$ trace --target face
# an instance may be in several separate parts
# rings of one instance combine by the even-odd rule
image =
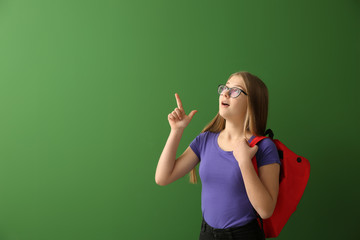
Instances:
[[[219,97],[219,113],[221,116],[227,120],[234,119],[242,118],[245,116],[247,108],[247,100],[248,96],[246,96],[242,91],[239,96],[235,98],[229,96],[229,90],[227,90],[222,93]],[[245,87],[245,83],[242,77],[243,76],[233,76],[224,84],[229,88],[236,87],[241,89],[247,93],[248,93],[246,88]],[[221,103],[225,102],[229,104],[229,106],[225,106]]]

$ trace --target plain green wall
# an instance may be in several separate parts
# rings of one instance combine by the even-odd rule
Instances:
[[[0,240],[43,240],[198,239],[201,221],[201,181],[196,185],[189,184],[189,174],[166,187],[155,184],[155,169],[170,131],[167,116],[176,107],[175,92],[179,94],[187,115],[192,110],[198,110],[182,137],[177,154],[178,157],[218,111],[217,85],[225,82],[230,74],[237,71],[248,71],[263,79],[269,90],[269,108],[268,125],[279,139],[295,152],[307,158],[311,164],[311,173],[307,188],[296,210],[277,239],[358,239],[359,193],[359,166],[358,148],[359,122],[360,4],[358,0],[315,1],[82,1],[7,0],[0,3]]]

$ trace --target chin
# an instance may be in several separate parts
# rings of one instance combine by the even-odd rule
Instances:
[[[220,112],[222,111],[219,111],[219,115],[225,119],[226,119],[226,116],[223,116],[225,115]]]

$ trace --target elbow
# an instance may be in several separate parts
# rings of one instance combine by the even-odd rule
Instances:
[[[156,184],[160,186],[164,186],[167,185],[164,181],[158,180],[160,179],[155,178],[155,180]]]
[[[262,209],[261,214],[259,211],[259,215],[260,215],[262,219],[266,219],[270,218],[273,214],[277,203],[277,199],[276,198],[274,202],[273,200],[270,204],[269,202],[268,205]]]
[[[162,184],[160,180],[155,177],[155,180],[156,184],[162,186]]]
[[[161,177],[160,179],[156,171],[155,178],[155,183],[158,185],[162,186],[163,184],[161,180]]]
[[[267,219],[271,217],[273,213],[274,212],[265,212],[261,214],[258,215],[260,215],[262,219]]]
[[[274,207],[271,207],[273,208],[263,211],[260,213],[258,214],[260,215],[262,219],[266,219],[270,218],[273,214],[274,210]]]

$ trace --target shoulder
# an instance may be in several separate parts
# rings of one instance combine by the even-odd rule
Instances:
[[[200,160],[202,150],[206,145],[208,141],[209,137],[210,134],[211,136],[211,132],[207,131],[206,131],[198,134],[189,145],[194,152],[196,153]]]
[[[215,133],[208,131],[204,131],[206,132],[200,132],[202,133],[198,134],[198,137],[203,139],[206,138],[213,136]]]
[[[204,131],[206,132],[202,132],[197,135],[194,139],[193,142],[197,142],[198,144],[204,141],[208,136],[210,132],[208,131]]]
[[[210,135],[208,134],[212,132],[209,131],[204,131],[206,132],[202,132],[198,135],[205,136]]]
[[[275,144],[271,138],[267,137],[267,138],[262,139],[258,144],[259,149],[264,150],[275,150],[277,149]]]
[[[199,144],[207,142],[214,137],[216,133],[215,133],[208,131],[204,131],[206,132],[202,132],[197,135],[194,140],[195,141]]]
[[[258,164],[259,167],[263,165],[269,164],[272,163],[277,163],[281,164],[279,157],[277,148],[275,144],[271,138],[264,138],[266,139],[262,139],[257,145],[258,145],[258,152],[256,153]]]

